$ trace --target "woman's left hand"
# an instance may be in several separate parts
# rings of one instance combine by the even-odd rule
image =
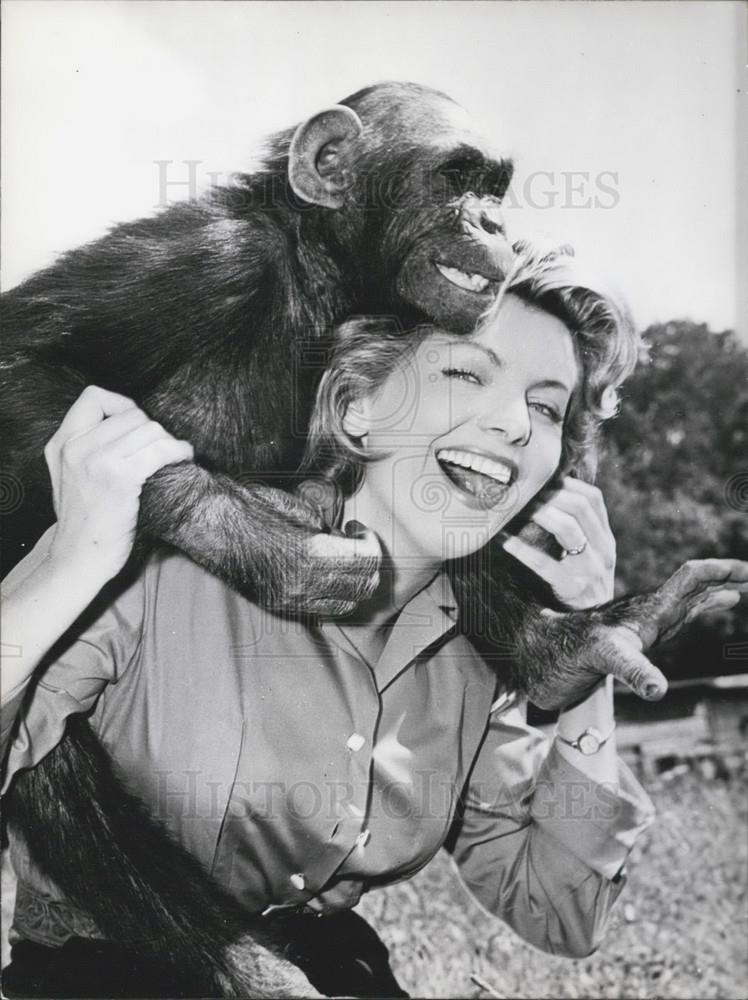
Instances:
[[[605,503],[601,491],[595,486],[567,476],[561,488],[532,514],[531,520],[555,537],[565,554],[560,558],[555,558],[518,536],[510,535],[504,540],[503,547],[548,583],[558,598],[570,608],[579,610],[603,604],[613,598],[616,555],[615,541],[610,529]]]

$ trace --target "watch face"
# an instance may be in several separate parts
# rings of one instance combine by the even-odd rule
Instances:
[[[595,729],[588,729],[578,738],[578,746],[581,753],[587,755],[595,754],[599,749],[601,745],[601,736]]]

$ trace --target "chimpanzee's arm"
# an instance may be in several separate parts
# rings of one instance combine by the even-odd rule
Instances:
[[[379,548],[373,533],[357,539],[326,532],[321,519],[310,506],[285,491],[254,484],[240,484],[224,473],[213,473],[191,462],[165,467],[148,480],[141,498],[140,530],[145,536],[172,544],[246,596],[276,611],[317,613],[329,615],[346,614],[373,592],[378,582]]]

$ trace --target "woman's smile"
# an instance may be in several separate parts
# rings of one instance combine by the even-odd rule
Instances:
[[[439,449],[436,454],[436,461],[449,481],[463,494],[466,502],[471,498],[475,501],[477,509],[486,509],[506,502],[507,493],[517,476],[518,470],[517,463],[512,460],[467,448],[453,447]]]

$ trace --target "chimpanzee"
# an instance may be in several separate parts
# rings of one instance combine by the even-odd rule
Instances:
[[[411,83],[371,86],[272,139],[261,169],[194,202],[173,206],[155,217],[121,225],[94,243],[73,251],[4,296],[1,433],[8,449],[4,467],[24,484],[24,504],[5,522],[9,563],[18,558],[54,517],[41,449],[82,387],[91,382],[130,396],[173,434],[193,443],[197,462],[165,467],[147,483],[142,496],[141,536],[178,547],[249,597],[291,614],[345,612],[370,593],[377,584],[377,551],[368,540],[347,539],[329,528],[319,509],[291,492],[317,381],[333,325],[353,313],[397,316],[404,331],[424,321],[467,334],[490,303],[513,259],[498,207],[511,179],[511,163],[493,155],[459,107],[443,94]],[[104,935],[133,947],[145,962],[158,955],[181,992],[297,996],[293,972],[249,937],[243,914],[120,786],[108,759],[84,722],[75,719],[62,743],[36,768],[17,777],[8,803],[9,819],[22,828],[33,858],[71,900],[89,912]],[[497,549],[490,565],[497,580],[493,604],[475,624],[476,638],[489,656],[492,642],[510,646],[524,664],[534,700],[550,707],[585,689],[576,664],[597,659],[645,694],[651,667],[636,649],[621,644],[612,626],[625,620],[646,644],[687,614],[701,585],[691,570],[657,594],[587,614],[544,610],[526,573]],[[107,893],[99,893],[101,858],[107,858]],[[470,603],[470,579],[457,588],[462,603]]]
[[[411,84],[372,87],[317,115],[296,130],[276,135],[263,168],[200,201],[175,206],[153,218],[118,226],[109,235],[64,257],[5,296],[2,430],[9,452],[4,467],[23,482],[25,502],[6,522],[6,559],[13,563],[17,544],[27,546],[53,518],[41,448],[85,383],[94,383],[130,396],[170,432],[193,443],[197,462],[162,470],[149,481],[142,497],[142,533],[179,547],[247,595],[279,609],[338,612],[355,604],[377,581],[371,549],[324,534],[315,510],[277,489],[279,473],[297,468],[326,337],[334,324],[352,313],[395,314],[406,329],[427,317],[450,329],[470,330],[495,293],[511,255],[498,206],[511,177],[511,164],[493,158],[458,106],[444,96]],[[265,474],[274,486],[254,483]]]

